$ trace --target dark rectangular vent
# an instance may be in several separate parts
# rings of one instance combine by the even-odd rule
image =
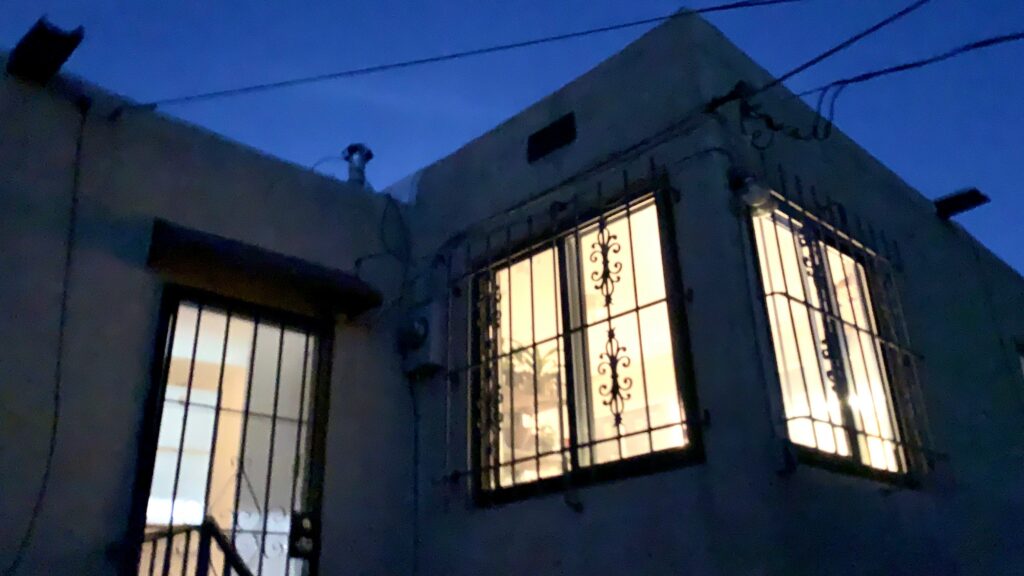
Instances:
[[[573,142],[577,136],[575,117],[574,113],[568,113],[529,136],[527,147],[527,162],[532,163]]]

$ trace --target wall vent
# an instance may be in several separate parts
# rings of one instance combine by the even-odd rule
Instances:
[[[532,163],[573,142],[577,136],[575,114],[570,112],[530,135],[527,144],[527,161]]]

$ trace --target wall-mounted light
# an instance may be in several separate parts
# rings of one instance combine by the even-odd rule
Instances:
[[[943,220],[947,220],[956,215],[966,212],[990,202],[990,198],[976,188],[972,187],[936,199],[933,203],[935,207],[937,216]]]
[[[749,208],[753,217],[770,216],[778,206],[778,202],[771,188],[765,186],[759,183],[754,176],[741,168],[730,168],[728,176],[730,188]]]

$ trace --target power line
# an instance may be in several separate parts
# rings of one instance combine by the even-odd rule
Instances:
[[[933,0],[917,0],[908,6],[841,42],[832,48],[816,56],[778,77],[773,81],[758,89],[758,93],[763,92],[780,84],[794,76],[842,51],[863,39],[875,33],[915,11]]]
[[[766,128],[773,133],[781,133],[791,138],[802,140],[824,140],[830,137],[832,132],[838,99],[849,86],[870,81],[878,78],[914,70],[951,59],[978,50],[1018,41],[1024,41],[1024,31],[986,38],[963,45],[937,55],[862,73],[830,82],[816,88],[787,96],[782,101],[795,99],[816,94],[815,117],[808,132],[804,133],[794,127],[778,121],[770,115],[759,111],[755,105],[752,116],[766,121]],[[740,98],[750,98],[741,94]]]
[[[153,108],[159,106],[178,105],[200,101],[266,91],[336,79],[347,78],[488,54],[518,49],[636,27],[649,24],[657,23],[692,14],[703,14],[802,2],[806,0],[743,0],[690,10],[678,11],[671,14],[626,22],[562,34],[479,48],[447,54],[371,66],[265,83],[155,100],[147,103],[129,106],[124,108]]]
[[[817,93],[823,93],[834,88],[838,91],[850,85],[866,82],[877,78],[920,68],[943,61],[974,51],[1007,43],[1024,40],[1024,31],[1018,32],[988,38],[963,45],[938,55],[863,73],[831,82],[814,89],[802,92],[798,96],[805,96]]]
[[[764,85],[755,89],[744,83],[738,83],[734,88],[724,95],[711,99],[705,107],[705,112],[714,112],[723,105],[739,99],[744,99],[748,101],[754,97],[769,90],[796,75],[816,65],[886,27],[927,4],[932,0],[918,0],[867,28],[849,37],[833,47],[815,56]]]

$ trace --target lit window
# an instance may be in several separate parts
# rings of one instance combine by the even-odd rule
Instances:
[[[753,221],[761,277],[779,379],[788,440],[817,453],[884,472],[901,473],[909,470],[892,390],[892,344],[881,335],[874,282],[865,265],[872,257],[851,242],[837,240],[808,218],[802,221],[779,211]]]
[[[657,203],[650,195],[578,226],[526,252],[493,263],[475,276],[475,348],[478,360],[474,393],[476,430],[474,451],[479,472],[479,487],[487,493],[565,476],[594,477],[594,471],[620,461],[639,461],[670,451],[685,453],[691,445],[676,359],[680,344],[672,330]]]
[[[169,319],[164,364],[163,399],[146,514],[146,537],[140,557],[146,567],[169,561],[169,574],[185,573],[183,566],[195,561],[196,543],[188,544],[166,548],[166,531],[199,524],[212,517],[248,566],[262,568],[262,574],[302,573],[304,561],[273,552],[286,549],[293,513],[318,505],[309,489],[314,419],[318,334],[296,325],[282,324],[217,306],[184,300],[175,307]],[[214,566],[223,564],[214,550]]]

